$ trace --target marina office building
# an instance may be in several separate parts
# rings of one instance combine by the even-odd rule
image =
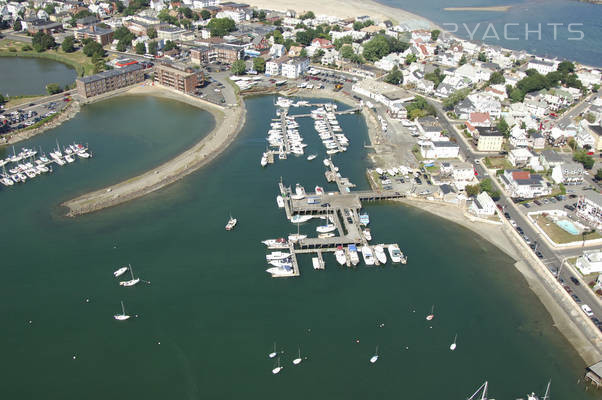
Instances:
[[[138,83],[144,81],[144,68],[139,64],[133,64],[122,68],[105,71],[94,75],[76,78],[76,86],[78,94],[84,98],[88,98]]]
[[[157,64],[155,68],[154,77],[154,82],[158,84],[172,88],[185,93],[193,93],[202,82],[204,78],[199,79],[199,73],[189,68],[179,68],[174,65],[164,64]]]

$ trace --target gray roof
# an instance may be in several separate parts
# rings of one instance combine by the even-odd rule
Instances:
[[[542,157],[549,163],[558,163],[563,161],[560,155],[554,151],[552,150],[543,150],[541,153]]]
[[[599,362],[593,365],[588,367],[589,370],[593,372],[600,377],[602,377],[602,361],[599,361]]]
[[[448,141],[434,141],[436,142],[432,142],[434,147],[450,147],[448,148],[455,147],[459,147],[458,144]]]
[[[108,78],[120,75],[125,73],[134,71],[142,69],[142,66],[139,64],[132,64],[134,65],[129,65],[122,68],[105,71],[94,75],[83,77],[77,78],[78,81],[82,81],[84,83],[89,83]]]
[[[476,127],[479,133],[479,136],[503,136],[503,134],[496,129],[498,128],[490,127]]]
[[[588,191],[584,191],[584,192],[583,196],[599,206],[600,207],[602,207],[602,194],[599,193],[592,190]]]

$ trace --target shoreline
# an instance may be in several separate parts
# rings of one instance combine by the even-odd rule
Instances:
[[[66,216],[73,217],[94,212],[139,198],[175,182],[204,166],[222,154],[239,134],[245,122],[246,110],[243,104],[231,109],[227,109],[202,100],[196,99],[164,87],[154,86],[137,86],[116,95],[131,95],[154,96],[183,102],[199,108],[211,113],[215,120],[215,127],[193,146],[170,160],[139,175],[66,201],[60,204],[68,209]]]
[[[510,5],[500,6],[486,6],[478,7],[480,6],[457,7],[448,7],[442,9],[445,11],[479,11],[502,12],[507,12],[514,6]]]

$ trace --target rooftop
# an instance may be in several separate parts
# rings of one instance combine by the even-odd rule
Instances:
[[[129,65],[122,68],[105,71],[91,76],[80,77],[76,79],[84,83],[89,83],[108,78],[120,75],[129,72],[131,72],[142,69],[142,66],[139,64],[135,64],[133,65]]]

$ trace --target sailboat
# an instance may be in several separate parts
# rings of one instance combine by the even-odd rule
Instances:
[[[468,400],[487,400],[487,395],[488,383],[486,380],[477,390]],[[477,398],[477,397],[482,390],[482,396],[481,396]]]
[[[297,222],[297,232],[298,233],[289,235],[288,238],[289,241],[294,243],[304,239],[308,237],[306,236],[308,235],[300,234],[300,231],[299,222]]]
[[[121,300],[122,314],[118,314],[114,315],[114,318],[117,320],[122,321],[126,320],[130,318],[130,316],[125,314],[124,304]]]
[[[302,361],[301,355],[300,352],[300,345],[298,348],[298,357],[293,360],[293,364],[296,365],[300,364]]]
[[[136,285],[140,280],[140,278],[135,278],[133,273],[133,269],[131,266],[131,264],[129,264],[129,267],[131,274],[132,279],[128,281],[121,281],[120,284],[122,286],[128,287]]]
[[[280,364],[280,358],[278,358],[277,363],[277,367],[275,367],[272,371],[273,374],[278,374],[283,368]]]
[[[431,320],[434,318],[434,306],[433,304],[431,311],[431,313],[430,314],[426,316],[426,320],[430,321]]]
[[[268,357],[271,358],[275,358],[277,354],[276,347],[276,342],[274,342],[274,347],[273,352],[269,353]]]
[[[453,351],[456,349],[457,345],[456,343],[457,339],[457,333],[454,338],[454,340],[452,344],[450,346],[450,350]]]
[[[374,355],[370,358],[370,363],[374,364],[378,359],[379,358],[378,353],[378,346],[376,346],[376,350]]]

